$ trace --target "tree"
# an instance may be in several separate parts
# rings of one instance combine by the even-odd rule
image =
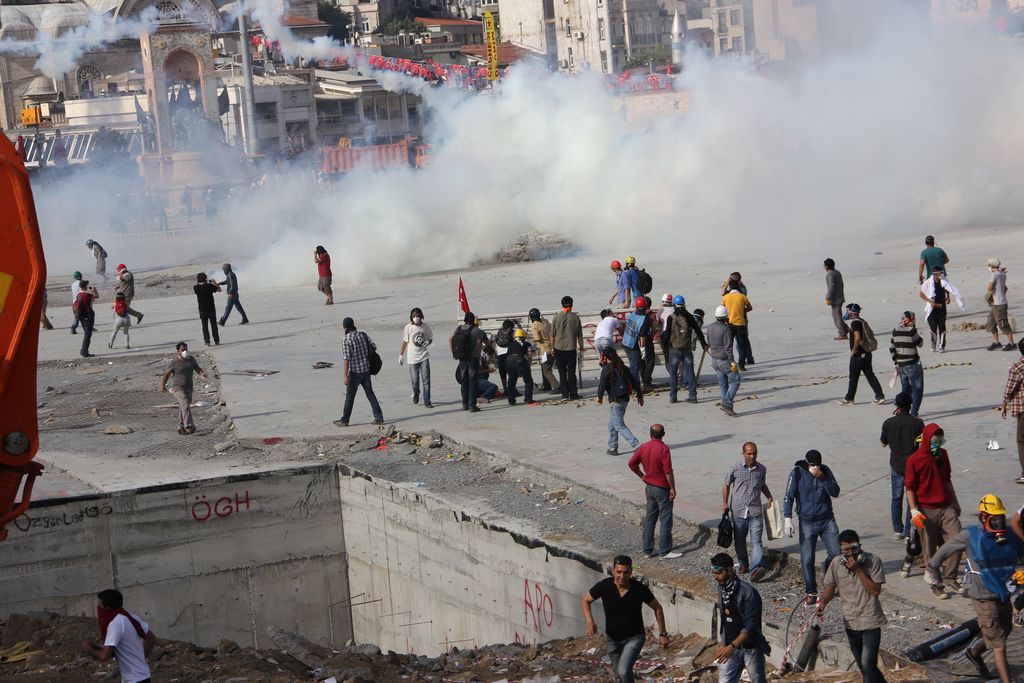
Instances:
[[[422,33],[428,31],[425,25],[406,11],[399,11],[392,15],[384,22],[379,25],[376,32],[383,35],[398,35],[402,30],[411,33]]]
[[[318,18],[329,25],[327,35],[341,43],[348,39],[352,20],[351,13],[345,11],[333,0],[317,0],[317,8]]]
[[[670,50],[663,46],[658,46],[652,49],[641,49],[635,52],[631,58],[626,62],[625,67],[630,69],[648,67],[652,61],[656,67],[660,64],[670,64],[672,58]]]

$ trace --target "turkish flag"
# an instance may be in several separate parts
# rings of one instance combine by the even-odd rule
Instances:
[[[470,308],[461,276],[459,279],[458,292],[458,297],[460,308],[463,313],[469,312]]]

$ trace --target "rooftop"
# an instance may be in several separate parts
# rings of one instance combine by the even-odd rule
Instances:
[[[426,26],[462,26],[481,27],[483,22],[471,20],[447,18],[417,18],[418,21]]]
[[[510,42],[502,42],[497,45],[498,59],[499,65],[507,65],[525,58],[531,59],[533,58],[542,59],[546,58],[543,54],[515,44]],[[487,56],[487,46],[482,44],[467,45],[460,48],[459,51],[468,56],[480,59],[486,62]]]

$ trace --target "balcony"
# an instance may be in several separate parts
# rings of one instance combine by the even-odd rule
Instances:
[[[702,18],[698,19],[687,19],[686,26],[688,31],[693,31],[702,30],[713,31],[714,27],[714,21],[710,18]]]

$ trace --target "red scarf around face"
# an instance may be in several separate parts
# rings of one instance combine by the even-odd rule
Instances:
[[[97,606],[97,616],[102,640],[105,641],[108,627],[112,620],[118,615],[123,615],[130,621],[139,637],[144,639],[146,634],[140,622],[131,616],[128,612],[123,609],[114,609],[101,606]]]

